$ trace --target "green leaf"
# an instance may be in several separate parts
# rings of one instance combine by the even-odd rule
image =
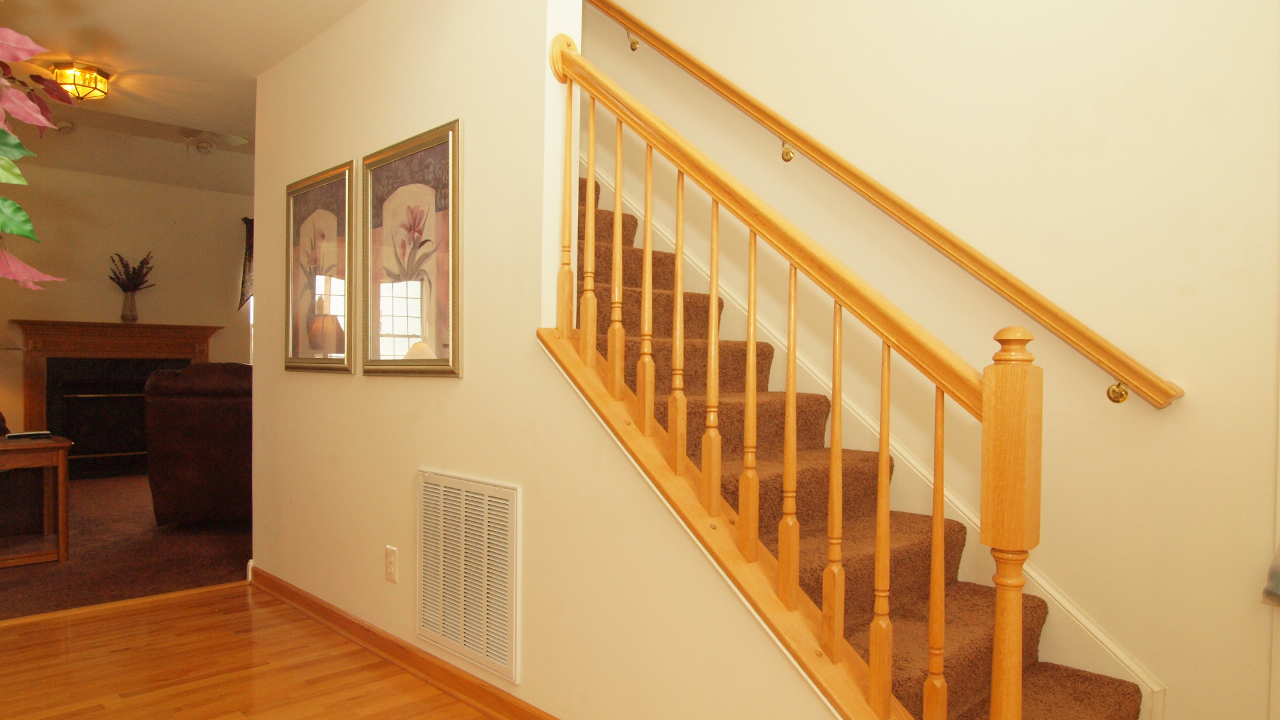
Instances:
[[[0,157],[0,183],[27,185],[27,181],[16,164],[8,158]]]
[[[6,130],[0,129],[0,156],[12,161],[16,161],[27,156],[33,156],[36,154],[26,148],[16,136]]]
[[[0,233],[19,235],[40,242],[35,234],[32,222],[27,212],[11,199],[0,197]]]

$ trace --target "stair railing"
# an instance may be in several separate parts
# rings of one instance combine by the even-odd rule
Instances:
[[[895,351],[935,385],[935,474],[929,624],[930,666],[925,685],[924,720],[944,720],[947,715],[946,681],[943,672],[945,601],[943,510],[944,403],[947,396],[982,423],[982,542],[990,547],[997,564],[991,704],[991,720],[1017,720],[1021,717],[1022,669],[1022,565],[1039,540],[1039,510],[1042,371],[1026,348],[1033,335],[1023,328],[1005,328],[994,335],[1001,347],[982,374],[695,148],[580,55],[571,39],[561,34],[552,41],[550,60],[555,77],[569,85],[561,267],[557,276],[557,332],[540,336],[562,364],[580,363],[582,381],[599,383],[601,393],[626,407],[627,421],[653,448],[628,447],[650,474],[672,474],[690,481],[705,521],[731,523],[737,560],[727,563],[720,548],[709,548],[730,573],[768,573],[782,614],[803,611],[808,599],[799,586],[800,535],[796,503],[797,464],[796,309],[798,275],[802,273],[833,299],[833,398],[826,565],[823,572],[821,620],[812,640],[819,656],[861,678],[862,701],[881,719],[910,717],[892,695],[893,628],[890,616],[890,363]],[[842,320],[846,310],[881,339],[881,387],[875,547],[874,611],[866,666],[845,642],[841,444]],[[757,239],[762,239],[789,263],[787,344],[783,452],[783,500],[775,572],[769,573],[773,558],[759,542],[759,492],[755,466],[757,411],[755,353]],[[744,458],[738,508],[728,508],[720,493],[722,451],[719,430],[718,273],[721,207],[749,229],[747,363],[744,416]],[[687,401],[683,394],[684,352],[683,260],[684,185],[687,177],[709,194],[712,202],[706,409],[699,464],[687,458]],[[653,157],[655,150],[677,168],[671,388],[665,432],[655,419],[656,382],[653,354]],[[626,126],[646,142],[639,356],[634,397],[625,387],[625,330],[623,325],[622,134]],[[597,342],[595,323],[595,127],[597,102],[615,116],[615,172],[610,321],[603,367],[593,371]],[[571,268],[574,146],[573,91],[575,84],[588,104],[586,212],[578,329],[574,329],[575,276]],[[796,656],[795,623],[771,614],[769,603],[753,597],[773,630],[791,639],[786,644],[801,666],[814,675],[814,658]],[[848,698],[834,698],[826,675],[817,684],[845,717],[854,718]],[[655,454],[662,467],[645,466]],[[739,587],[759,587],[738,577]]]
[[[784,160],[790,161],[798,151],[998,294],[1066,342],[1118,381],[1107,390],[1112,402],[1122,402],[1131,390],[1157,408],[1164,408],[1185,394],[1181,388],[1155,373],[959,237],[776,112],[621,7],[611,0],[586,0],[629,32],[694,77],[780,139]],[[632,50],[638,49],[638,41],[632,39]]]

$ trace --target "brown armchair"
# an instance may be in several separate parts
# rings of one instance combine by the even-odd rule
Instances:
[[[237,363],[199,363],[180,370],[159,370],[151,375],[145,386],[149,476],[156,524],[251,521],[252,514],[252,367]]]

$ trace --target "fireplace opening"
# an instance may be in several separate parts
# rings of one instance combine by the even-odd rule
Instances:
[[[183,369],[191,363],[185,359],[124,359],[48,358],[46,374],[46,412],[48,430],[76,442],[69,454],[69,477],[75,479],[147,474],[147,445],[144,389],[147,378],[157,369]]]

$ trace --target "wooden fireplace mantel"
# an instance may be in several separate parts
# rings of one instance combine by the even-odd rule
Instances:
[[[46,429],[46,381],[47,359],[51,357],[96,358],[170,358],[189,359],[193,364],[207,362],[210,337],[222,327],[218,326],[203,326],[23,320],[10,320],[22,330],[24,354],[24,429],[30,431]]]

